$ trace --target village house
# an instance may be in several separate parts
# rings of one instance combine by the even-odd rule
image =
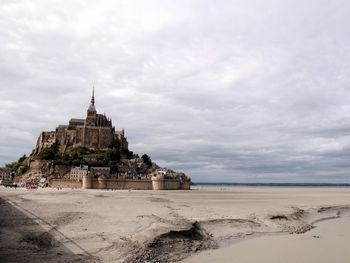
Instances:
[[[0,167],[0,184],[6,183],[10,183],[12,181],[11,170],[8,168],[4,167]]]

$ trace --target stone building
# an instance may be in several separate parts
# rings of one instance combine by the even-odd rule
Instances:
[[[107,176],[109,176],[110,172],[110,167],[91,167],[91,174],[92,176],[97,178],[98,177],[102,175]]]
[[[68,146],[80,146],[95,149],[93,148],[104,149],[111,147],[118,147],[122,150],[128,150],[128,143],[124,133],[124,128],[120,131],[116,131],[112,123],[112,119],[103,114],[98,114],[95,107],[95,104],[94,89],[93,92],[90,105],[87,111],[86,119],[71,118],[68,125],[59,125],[55,131],[46,132],[42,132],[38,138],[36,148],[33,154],[37,155],[45,148],[51,147],[54,143],[58,144],[59,150],[62,154]]]
[[[70,178],[71,180],[82,181],[83,177],[87,175],[89,173],[88,168],[88,166],[82,165],[77,167],[72,167],[70,173]]]
[[[3,167],[0,167],[0,183],[8,183],[12,181],[11,170],[7,168]]]

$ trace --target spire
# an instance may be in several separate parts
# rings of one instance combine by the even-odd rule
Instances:
[[[91,103],[88,109],[88,115],[96,115],[96,110],[94,105],[95,101],[94,94],[94,85],[93,87],[92,95],[91,102]]]
[[[94,93],[94,85],[93,87],[92,97],[91,99],[91,103],[93,106],[95,102]]]

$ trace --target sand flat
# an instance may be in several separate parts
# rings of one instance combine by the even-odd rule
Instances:
[[[67,190],[45,189],[32,190],[0,188],[0,197],[3,203],[19,212],[16,220],[25,222],[23,227],[18,229],[11,227],[6,223],[1,224],[0,235],[0,256],[11,258],[24,246],[33,258],[38,254],[35,249],[42,251],[40,238],[22,238],[32,232],[32,228],[40,227],[41,232],[49,232],[53,245],[47,244],[46,252],[58,255],[63,261],[76,255],[95,262],[171,262],[178,261],[204,250],[227,246],[251,236],[277,232],[290,233],[302,233],[311,229],[313,222],[323,218],[337,217],[342,214],[346,214],[350,206],[350,188],[293,188],[271,187],[237,187],[233,188],[215,188],[186,191],[142,191]],[[0,212],[0,222],[9,222],[12,217]],[[52,262],[58,262],[57,256]]]
[[[335,262],[340,263],[346,263],[350,262],[350,251],[348,245],[350,242],[350,216],[343,218],[324,221],[317,223],[315,228],[308,232],[298,235],[289,235],[265,236],[246,240],[232,246],[215,250],[205,251],[182,261],[184,263],[205,263],[214,262],[229,263],[233,262],[248,263],[261,262],[278,263],[282,262],[287,263],[308,263],[312,262],[323,263]]]

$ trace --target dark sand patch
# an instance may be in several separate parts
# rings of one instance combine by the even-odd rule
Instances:
[[[127,259],[125,262],[132,263],[130,262],[140,263],[147,262],[151,263],[162,262],[166,263],[179,261],[183,259],[196,252],[211,248],[216,248],[217,244],[213,240],[209,233],[208,233],[202,228],[198,222],[194,222],[189,229],[181,230],[176,231],[172,230],[163,234],[159,236],[154,239],[143,248],[138,251],[135,255]]]
[[[47,231],[36,222],[36,220],[30,217],[5,200],[0,198],[0,227],[1,231],[0,246],[0,262],[99,262],[97,259],[85,254],[75,254],[68,249],[48,231]]]

